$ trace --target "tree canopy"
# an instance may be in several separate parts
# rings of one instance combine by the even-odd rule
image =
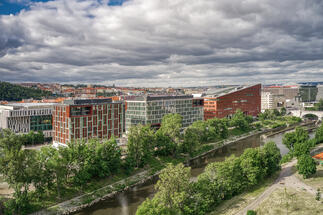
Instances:
[[[29,88],[6,82],[0,82],[0,100],[9,101],[19,101],[23,99],[29,99],[31,98],[36,99],[40,99],[44,97],[48,97],[52,95],[53,94],[49,91],[44,91],[40,89]]]

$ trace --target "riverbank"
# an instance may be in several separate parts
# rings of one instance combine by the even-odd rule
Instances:
[[[49,215],[54,214],[72,214],[82,210],[83,209],[91,206],[103,200],[111,198],[120,193],[128,190],[136,186],[140,186],[147,183],[157,181],[159,173],[159,170],[150,169],[143,172],[134,175],[110,185],[104,187],[99,189],[63,202],[56,205],[32,214],[34,215],[43,214]],[[193,158],[189,158],[183,161],[187,166],[192,165],[192,161],[199,163],[195,165],[199,165],[204,162],[206,157],[210,156],[212,153],[220,148],[251,136],[270,131],[268,130],[262,130],[260,131],[252,131],[247,133],[243,135],[232,137],[225,141],[221,141],[214,143],[208,145],[212,145],[212,149]]]
[[[48,208],[47,209],[33,214],[72,214],[92,206],[97,203],[107,199],[115,197],[116,195],[128,190],[134,187],[149,183],[153,183],[157,181],[159,172],[150,169],[143,172],[135,175],[128,178],[106,186],[97,190],[80,196]],[[199,155],[192,158],[187,159],[184,163],[188,166],[199,166],[204,164],[209,158],[213,157],[217,150],[218,150],[239,141],[255,135],[260,135],[269,132],[273,132],[277,131],[283,128],[277,128],[273,129],[264,129],[255,131],[255,130],[239,136],[232,137],[226,140],[208,144],[212,146],[212,149]]]
[[[288,131],[295,129],[298,125],[299,126],[303,127],[311,125],[315,125],[316,121],[310,121],[312,122],[303,123],[299,123],[289,126],[284,129],[274,132],[273,132],[268,135],[266,135],[266,138],[271,137],[278,134]],[[308,131],[312,129],[314,128],[309,128]]]

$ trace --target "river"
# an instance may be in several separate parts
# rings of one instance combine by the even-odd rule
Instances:
[[[145,199],[153,196],[154,192],[154,184],[148,183],[149,184],[136,187],[126,192],[117,195],[113,198],[103,201],[91,207],[85,209],[76,215],[135,215],[137,208]],[[234,153],[237,156],[241,155],[246,148],[253,148],[261,146],[270,141],[274,141],[279,148],[282,155],[288,153],[288,149],[282,144],[282,139],[283,135],[282,133],[266,138],[261,135],[255,135],[242,140],[237,141],[233,144],[225,146],[222,148],[217,150],[215,158],[208,159],[206,164],[200,166],[196,168],[192,168],[191,173],[193,178],[197,177],[198,175],[202,173],[207,163],[215,162],[216,161],[223,161],[227,157]],[[310,133],[311,139],[314,135],[314,133]]]

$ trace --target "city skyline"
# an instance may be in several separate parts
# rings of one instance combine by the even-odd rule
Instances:
[[[322,36],[323,17],[321,13],[323,6],[322,1],[310,0],[275,2],[265,0],[261,1],[220,1],[206,0],[202,1],[168,0],[130,0],[126,1],[120,0],[106,1],[88,0],[84,1],[70,0],[37,1],[33,0],[4,0],[0,5],[0,71],[1,81],[22,82],[86,83],[141,87],[160,87],[211,86],[224,84],[285,83],[293,83],[307,81],[323,81],[323,75],[323,41]]]

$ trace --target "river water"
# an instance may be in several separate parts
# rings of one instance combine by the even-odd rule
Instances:
[[[135,187],[130,190],[117,195],[113,198],[103,201],[91,207],[85,209],[76,215],[135,215],[137,208],[145,199],[153,196],[154,192],[154,185],[151,181],[150,183],[141,186]],[[223,161],[227,157],[233,154],[237,156],[241,155],[246,148],[253,148],[261,146],[270,141],[274,141],[279,148],[282,155],[288,153],[288,149],[282,144],[283,133],[266,138],[261,135],[255,135],[242,140],[240,140],[231,145],[224,146],[223,148],[217,150],[216,156],[212,158],[207,160],[205,164],[202,165],[197,168],[192,168],[191,173],[192,177],[194,178],[201,174],[207,164],[212,162],[219,161]],[[313,137],[315,133],[310,133],[310,136]]]

